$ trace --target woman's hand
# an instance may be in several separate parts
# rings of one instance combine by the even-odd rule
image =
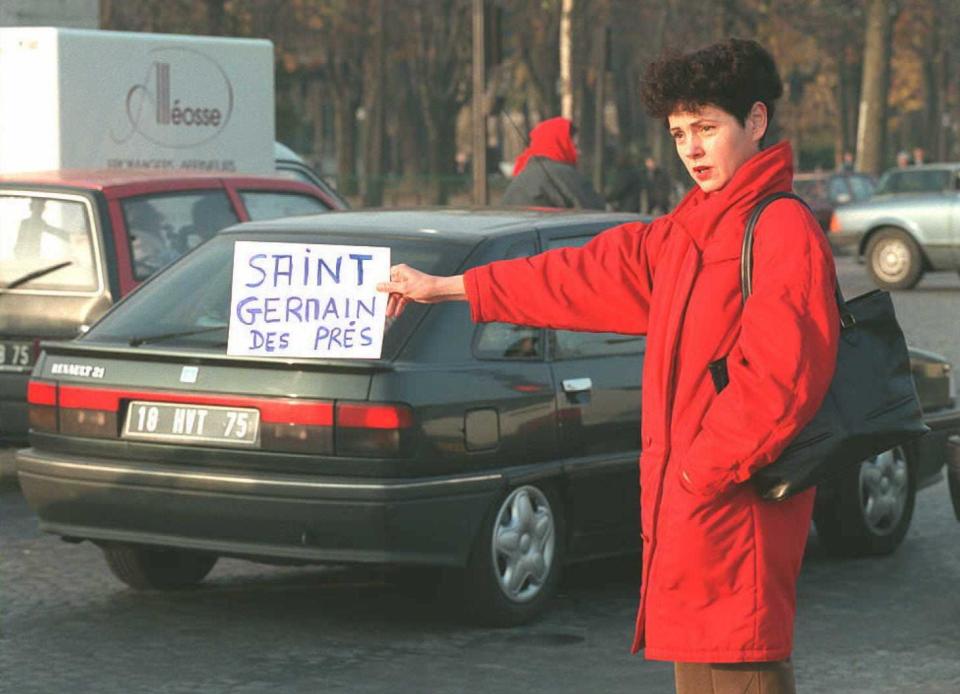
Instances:
[[[421,272],[404,264],[391,266],[390,277],[391,281],[377,284],[377,291],[389,293],[386,316],[389,318],[398,316],[410,301],[421,303],[433,303],[452,300],[465,300],[466,296],[462,275],[443,277],[436,276]]]

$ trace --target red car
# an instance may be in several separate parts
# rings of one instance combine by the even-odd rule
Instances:
[[[244,221],[312,214],[343,208],[342,204],[316,187],[286,178],[168,171],[101,170],[91,171],[62,171],[0,175],[0,439],[18,443],[26,440],[26,385],[41,339],[71,339],[95,321],[115,302],[160,268],[229,225]]]

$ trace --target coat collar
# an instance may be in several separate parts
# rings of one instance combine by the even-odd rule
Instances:
[[[708,194],[695,186],[669,215],[674,224],[686,231],[701,252],[713,237],[728,227],[721,222],[732,222],[739,232],[757,202],[771,193],[791,190],[793,174],[793,153],[789,142],[784,141],[757,153],[742,165],[723,189]]]

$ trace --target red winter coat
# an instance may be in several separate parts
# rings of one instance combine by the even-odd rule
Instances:
[[[753,471],[774,460],[815,413],[831,381],[840,324],[834,296],[835,272],[829,247],[814,217],[796,200],[780,200],[767,207],[756,228],[753,294],[742,307],[739,277],[740,248],[747,217],[758,201],[772,192],[791,190],[793,152],[785,142],[751,157],[724,188],[708,195],[694,188],[672,213],[647,224],[630,223],[606,231],[581,248],[558,249],[534,257],[498,262],[466,272],[465,283],[473,319],[590,331],[648,334],[642,387],[641,523],[644,546],[642,583],[633,651],[645,648],[647,658],[688,662],[734,662],[776,660],[789,657],[792,647],[796,581],[811,520],[813,489],[782,502],[762,502],[747,481]],[[726,356],[730,382],[718,395],[707,365]]]

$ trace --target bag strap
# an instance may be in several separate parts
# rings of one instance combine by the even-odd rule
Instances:
[[[752,211],[748,219],[743,238],[741,254],[741,288],[742,300],[744,304],[752,292],[753,248],[753,238],[756,225],[761,213],[770,204],[780,199],[792,199],[798,201],[809,210],[809,205],[801,198],[792,192],[775,192],[762,199]],[[841,326],[844,330],[854,325],[856,321],[849,309],[841,291],[839,281],[835,281],[835,294],[841,320]]]

